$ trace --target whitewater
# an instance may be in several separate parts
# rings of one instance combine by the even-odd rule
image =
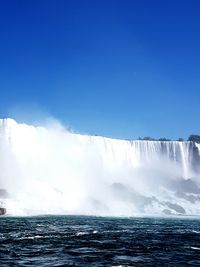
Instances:
[[[6,190],[8,195],[0,200],[7,210],[8,214],[16,216],[47,214],[76,214],[110,216],[166,215],[200,215],[200,145],[193,142],[165,141],[122,140],[103,137],[77,134],[69,131],[59,124],[51,124],[40,126],[36,126],[19,123],[12,119],[0,119],[0,189]]]

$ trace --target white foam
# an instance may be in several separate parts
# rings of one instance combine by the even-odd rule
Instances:
[[[166,142],[156,141],[129,141],[113,139],[97,136],[82,135],[69,132],[59,124],[35,127],[31,125],[20,124],[11,119],[0,120],[0,188],[6,188],[11,197],[6,200],[6,206],[9,214],[16,215],[57,214],[80,214],[133,216],[141,213],[148,214],[162,214],[163,209],[169,209],[171,213],[177,214],[177,212],[162,203],[173,202],[183,207],[187,214],[200,214],[199,201],[191,202],[174,194],[182,180],[196,176],[195,182],[198,186],[198,173],[194,173],[192,166],[192,153],[193,143],[173,141]]]

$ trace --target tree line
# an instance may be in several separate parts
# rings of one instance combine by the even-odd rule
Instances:
[[[171,141],[173,140],[164,137],[164,138],[155,139],[155,138],[150,137],[146,136],[148,137],[139,137],[138,140],[153,141]],[[196,143],[200,143],[200,135],[191,134],[186,141],[196,142]],[[180,142],[185,141],[183,138],[179,138],[176,140]]]

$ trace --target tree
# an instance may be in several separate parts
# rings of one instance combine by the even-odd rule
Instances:
[[[148,141],[155,141],[155,139],[151,137],[144,137],[143,140]]]
[[[183,142],[185,140],[183,138],[179,138],[178,140],[179,142]]]
[[[162,141],[172,141],[170,139],[164,138],[160,138],[157,140]]]
[[[189,136],[188,141],[197,142],[195,143],[200,143],[200,136],[199,135],[195,135],[193,134]]]

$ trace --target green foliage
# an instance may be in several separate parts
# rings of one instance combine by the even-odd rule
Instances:
[[[188,141],[197,142],[195,143],[200,143],[200,136],[199,135],[195,135],[193,134],[189,136]]]
[[[182,138],[180,138],[176,141],[183,142],[185,140]]]
[[[165,138],[162,138],[158,139],[158,141],[172,141],[169,139]]]
[[[171,139],[165,138],[166,137],[160,138],[158,139],[147,136],[145,137],[139,137],[138,140],[151,141],[171,141]],[[200,135],[195,135],[193,134],[189,136],[188,141],[197,142],[195,143],[200,143]],[[178,138],[178,140],[176,141],[182,142],[185,140],[182,138]]]
[[[143,140],[150,141],[154,141],[157,140],[151,137],[144,137]]]

